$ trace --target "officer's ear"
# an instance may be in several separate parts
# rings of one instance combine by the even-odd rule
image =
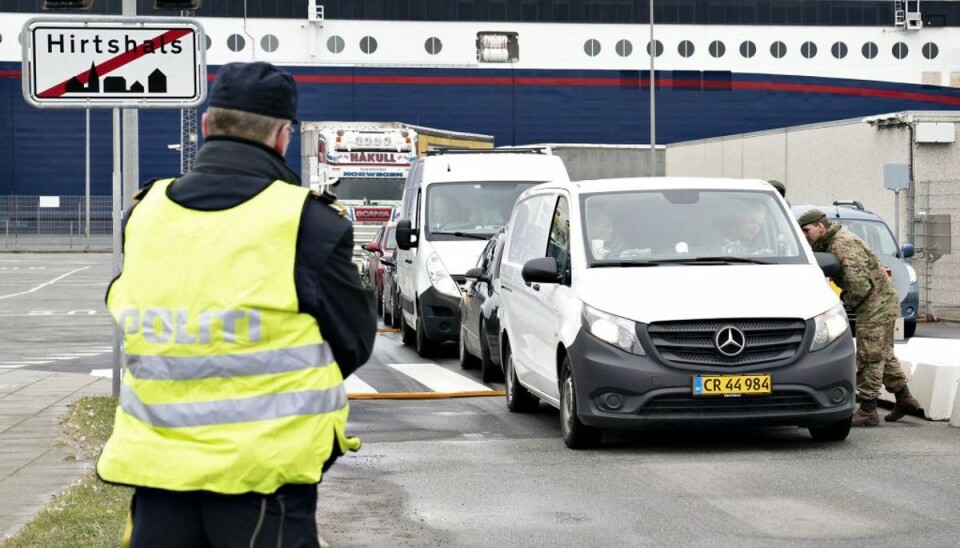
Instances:
[[[292,139],[293,125],[289,122],[285,122],[279,129],[275,138],[274,148],[276,152],[278,152],[280,156],[285,156],[287,150]]]
[[[201,130],[203,138],[206,139],[209,133],[208,128],[208,121],[207,116],[208,116],[206,112],[203,112],[201,119]]]

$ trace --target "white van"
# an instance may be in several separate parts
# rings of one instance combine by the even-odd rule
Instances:
[[[570,181],[561,158],[533,151],[485,152],[463,151],[447,151],[419,159],[412,165],[404,189],[401,217],[396,230],[398,275],[402,316],[400,323],[404,344],[415,344],[420,356],[429,356],[439,343],[458,340],[460,326],[459,311],[461,294],[460,289],[466,271],[474,266],[488,239],[506,224],[518,195],[535,185],[549,181]]]
[[[501,265],[501,350],[509,410],[534,411],[540,400],[560,409],[562,436],[570,448],[598,445],[603,429],[686,424],[709,425],[722,424],[797,425],[809,428],[814,439],[838,441],[848,436],[855,404],[855,352],[844,308],[823,277],[839,275],[840,265],[831,254],[813,254],[782,197],[765,181],[686,178],[635,178],[541,185],[525,192],[517,202],[507,230]]]

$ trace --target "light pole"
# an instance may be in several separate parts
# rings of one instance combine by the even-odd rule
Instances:
[[[657,176],[656,136],[656,118],[655,95],[655,68],[656,46],[654,31],[654,0],[649,0],[650,39],[648,48],[650,59],[650,132],[650,176]]]

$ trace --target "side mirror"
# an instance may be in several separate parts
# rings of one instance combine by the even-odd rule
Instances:
[[[378,243],[375,241],[371,241],[363,244],[361,247],[365,250],[371,252],[379,252],[380,250]]]
[[[558,273],[558,266],[555,258],[551,257],[541,257],[529,261],[525,263],[522,269],[521,274],[524,281],[529,284],[534,283],[546,283],[555,284],[560,282],[560,277]]]
[[[831,253],[819,252],[815,252],[814,254],[818,264],[825,276],[835,279],[841,276],[842,272],[840,263],[836,257]]]
[[[904,243],[901,249],[902,257],[905,259],[913,257],[915,254],[915,249],[913,243]]]
[[[479,267],[475,267],[466,271],[464,275],[466,279],[476,279],[477,281],[484,282],[488,281],[484,275],[484,270]]]
[[[406,219],[398,222],[395,234],[398,249],[404,250],[408,250],[417,246],[418,231],[411,226],[410,220]]]
[[[396,266],[396,261],[394,257],[392,256],[384,256],[379,259],[379,262],[383,264],[391,267]]]

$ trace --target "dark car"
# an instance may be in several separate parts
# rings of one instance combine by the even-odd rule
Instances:
[[[361,277],[368,286],[375,288],[377,293],[378,313],[383,313],[383,279],[385,267],[381,262],[383,258],[392,258],[396,250],[395,229],[396,223],[388,223],[379,230],[373,240],[362,245],[362,249],[366,251],[361,264]]]
[[[862,239],[873,251],[891,276],[901,298],[901,314],[904,323],[903,328],[904,338],[912,338],[916,329],[919,305],[919,297],[916,272],[907,260],[914,255],[914,246],[909,243],[899,246],[889,226],[877,215],[863,208],[863,205],[855,201],[838,201],[829,206],[807,205],[794,205],[791,209],[796,217],[815,207],[825,212],[829,220],[836,221]],[[846,306],[851,328],[855,331],[855,315],[850,308]]]
[[[499,339],[500,326],[499,315],[500,299],[499,268],[504,239],[502,230],[490,239],[480,256],[476,267],[469,270],[464,274],[467,280],[461,296],[460,315],[461,321],[459,351],[461,366],[466,369],[479,366],[481,370],[481,377],[484,382],[503,381]]]
[[[381,303],[384,325],[391,327],[400,327],[401,315],[399,293],[399,286],[397,276],[396,256],[387,257],[381,258],[380,263],[384,268],[382,279]]]

